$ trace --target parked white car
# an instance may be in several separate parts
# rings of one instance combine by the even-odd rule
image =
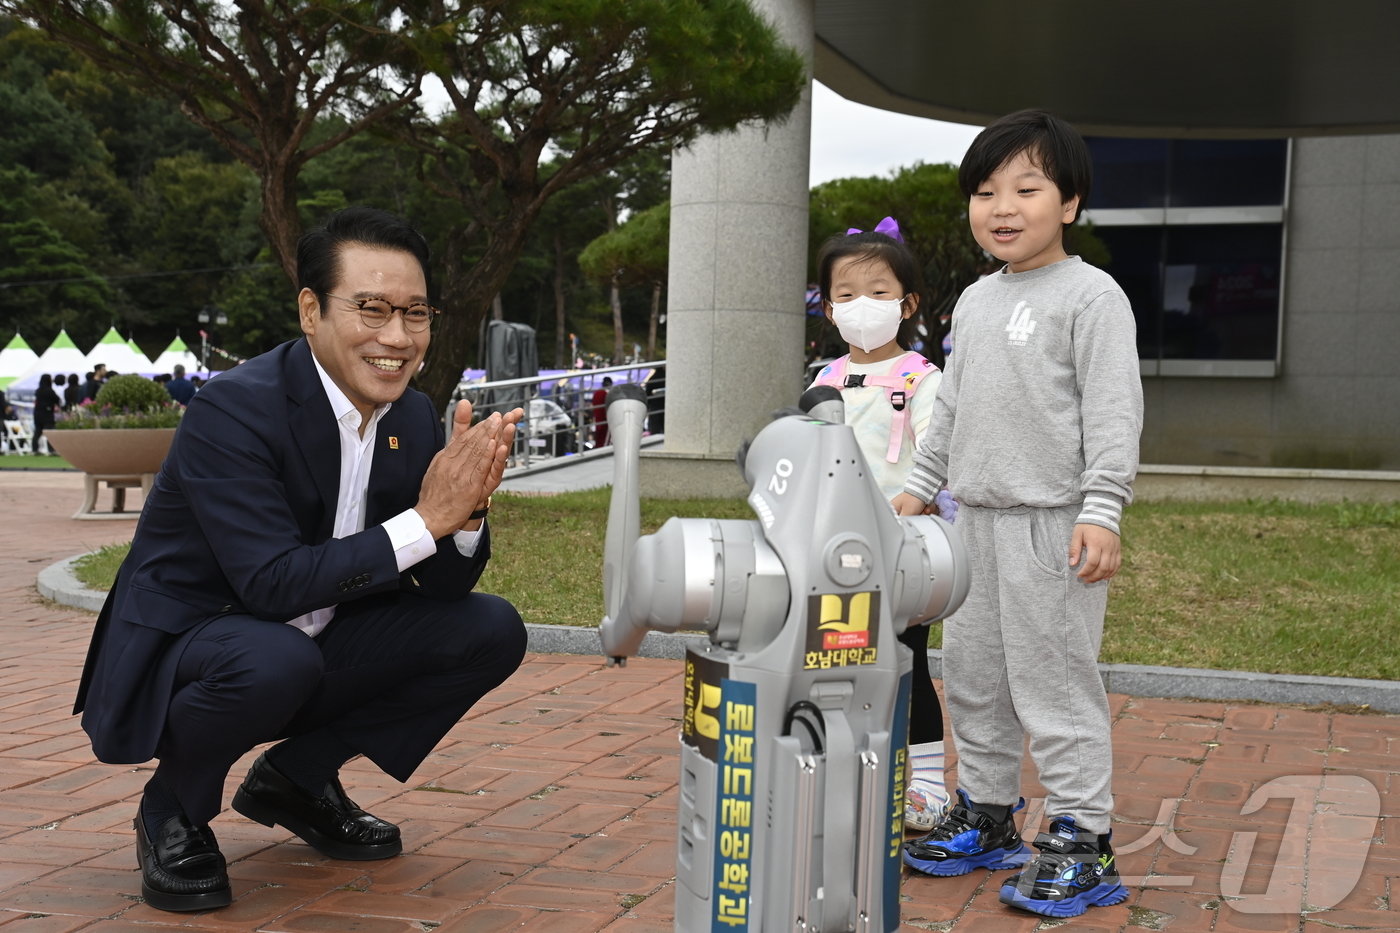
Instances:
[[[531,447],[556,457],[576,450],[576,439],[572,418],[553,400],[536,397],[529,400],[527,410],[529,443]]]

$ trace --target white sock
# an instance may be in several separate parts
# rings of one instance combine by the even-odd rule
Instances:
[[[944,741],[914,744],[908,746],[910,769],[910,781],[919,781],[940,786],[944,786]]]

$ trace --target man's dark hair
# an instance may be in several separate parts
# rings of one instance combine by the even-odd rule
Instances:
[[[352,244],[407,252],[418,260],[428,287],[428,298],[432,299],[432,283],[429,267],[429,248],[421,234],[402,218],[384,211],[362,206],[352,206],[331,214],[321,227],[306,231],[298,241],[297,254],[298,289],[308,288],[317,296],[323,317],[327,312],[327,294],[339,275],[339,256],[343,247]]]
[[[1023,110],[1002,117],[985,128],[972,142],[959,167],[958,182],[964,197],[970,199],[984,181],[1009,160],[1024,151],[1058,188],[1065,203],[1077,195],[1080,199],[1074,220],[1078,220],[1089,198],[1092,181],[1092,162],[1087,146],[1078,132],[1065,121],[1045,111]]]

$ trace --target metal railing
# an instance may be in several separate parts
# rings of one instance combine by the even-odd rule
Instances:
[[[606,377],[614,383],[637,383],[646,390],[648,407],[645,433],[656,436],[664,432],[665,359],[590,370],[556,372],[539,376],[489,382],[463,382],[454,392],[444,417],[450,433],[452,407],[461,399],[471,400],[476,417],[520,407],[526,410],[508,468],[526,467],[584,454],[611,446],[606,427],[605,396],[598,396]]]

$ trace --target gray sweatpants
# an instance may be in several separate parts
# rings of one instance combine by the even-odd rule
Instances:
[[[1106,694],[1096,666],[1102,635],[1109,581],[1084,585],[1068,565],[1067,553],[1079,507],[990,509],[962,506],[956,524],[969,550],[972,580],[969,595],[957,615],[943,623],[945,694],[958,756],[958,785],[977,803],[1014,804],[1019,796],[1024,737],[1028,736],[1030,752],[1048,796],[1046,812],[1049,817],[1071,816],[1085,832],[1107,833],[1112,814],[1110,725]]]

